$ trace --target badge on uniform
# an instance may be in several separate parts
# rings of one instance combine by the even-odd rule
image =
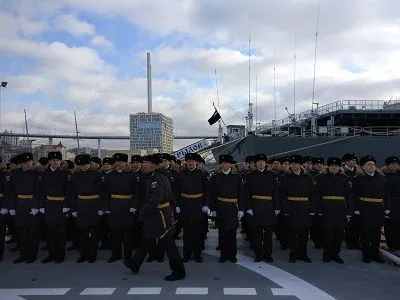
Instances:
[[[105,177],[103,175],[101,178],[104,183],[105,181]]]
[[[151,184],[151,188],[154,189],[157,187],[158,183],[156,182],[152,182]]]
[[[10,176],[5,176],[6,182],[10,182]]]

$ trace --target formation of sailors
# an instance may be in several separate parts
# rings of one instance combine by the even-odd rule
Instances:
[[[387,157],[385,167],[378,171],[374,156],[365,156],[359,159],[352,153],[345,154],[342,159],[337,157],[324,158],[295,155],[281,158],[268,158],[263,154],[246,157],[246,167],[240,170],[231,155],[220,155],[217,169],[210,173],[205,170],[204,161],[200,155],[189,152],[182,163],[169,154],[156,154],[143,157],[134,154],[129,161],[128,155],[121,153],[102,159],[83,154],[76,156],[74,162],[62,161],[61,152],[50,152],[47,158],[42,158],[34,166],[32,153],[24,153],[14,157],[6,170],[0,172],[0,258],[3,257],[6,228],[10,228],[17,241],[20,255],[13,263],[33,263],[37,258],[41,224],[45,223],[49,254],[41,263],[64,262],[67,237],[73,240],[72,249],[77,248],[80,252],[79,263],[96,261],[99,241],[112,251],[108,263],[122,260],[136,275],[148,253],[147,261],[163,261],[165,252],[169,259],[172,273],[164,279],[172,281],[182,279],[186,276],[183,263],[193,260],[201,264],[209,217],[215,221],[218,231],[219,262],[237,262],[237,230],[240,222],[254,252],[256,262],[272,262],[273,236],[274,231],[282,250],[290,249],[289,260],[292,264],[298,260],[311,262],[307,252],[309,236],[317,248],[323,248],[323,261],[343,263],[340,253],[343,238],[349,249],[360,248],[364,262],[385,262],[379,255],[381,228],[384,224],[388,247],[400,250],[400,186],[399,157]],[[183,258],[173,240],[183,231]]]

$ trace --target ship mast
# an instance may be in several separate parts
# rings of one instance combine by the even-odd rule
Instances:
[[[217,73],[215,55],[215,51],[214,54],[214,65],[215,83],[216,91],[218,108],[218,112],[220,112],[220,104],[219,95],[218,80]],[[223,142],[223,128],[221,124],[221,119],[219,119],[218,122],[218,142],[222,144]]]
[[[249,17],[249,36],[248,55],[248,112],[245,118],[246,120],[246,130],[247,134],[252,131],[253,123],[253,113],[252,111],[253,103],[251,103],[251,30],[250,15]]]
[[[312,99],[311,120],[311,136],[316,136],[316,113],[314,110],[314,105],[317,105],[317,109],[318,107],[318,103],[315,103],[315,87],[316,71],[317,55],[318,37],[319,27],[320,7],[320,2],[318,5],[317,20],[315,38],[314,60],[313,78],[312,93]]]
[[[26,113],[26,109],[24,109],[24,113],[25,127],[26,132],[27,144],[31,149],[32,145],[30,142],[29,135],[29,133],[27,119]]]
[[[76,138],[77,142],[78,152],[80,151],[80,147],[79,134],[77,122],[77,119],[75,109],[74,111],[75,127],[76,134]]]

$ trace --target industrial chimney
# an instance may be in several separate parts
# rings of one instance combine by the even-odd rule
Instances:
[[[151,69],[150,54],[151,53],[147,52],[147,88],[148,112],[149,114],[152,113],[152,84]]]

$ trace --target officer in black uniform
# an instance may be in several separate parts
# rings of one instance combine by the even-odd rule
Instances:
[[[111,250],[111,236],[110,227],[108,223],[108,215],[104,213],[100,226],[99,235],[99,239],[101,243],[99,250],[103,250],[106,249]],[[113,157],[104,157],[102,163],[102,172],[105,179],[106,181],[109,174],[110,175],[114,169],[114,161]]]
[[[312,204],[313,184],[311,176],[300,167],[303,160],[302,156],[294,154],[290,157],[291,173],[285,174],[281,179],[281,184],[279,192],[284,214],[288,214],[287,220],[288,224],[288,237],[290,252],[289,262],[294,263],[298,258],[310,264],[312,261],[307,254],[307,244],[311,219],[311,215],[315,214]]]
[[[113,157],[115,164],[115,168],[106,178],[106,213],[108,216],[108,223],[111,229],[112,252],[111,257],[107,260],[110,264],[122,258],[122,243],[123,245],[123,254],[125,260],[130,259],[132,255],[133,245],[132,247],[133,227],[133,217],[136,210],[134,203],[134,198],[135,178],[132,173],[126,169],[128,161],[128,155],[123,153],[115,153]]]
[[[278,183],[275,175],[273,172],[266,169],[267,156],[264,154],[258,154],[253,157],[256,165],[256,170],[252,171],[247,175],[246,182],[246,196],[247,200],[246,211],[249,216],[248,220],[252,234],[253,242],[252,242],[255,254],[255,262],[259,262],[264,259],[268,262],[273,262],[272,253],[272,237],[273,227],[276,223],[276,217],[280,212],[280,206],[278,194]]]
[[[369,263],[373,260],[380,263],[385,263],[379,253],[379,249],[381,238],[381,228],[384,222],[384,213],[389,207],[388,199],[385,196],[385,177],[376,170],[376,159],[370,155],[360,158],[360,165],[363,171],[355,176],[353,183],[353,190],[355,197],[355,203],[356,211],[360,216],[361,249],[364,263]]]
[[[233,159],[232,155],[221,155],[219,158],[219,162],[220,170],[213,174],[210,181],[210,195],[212,211],[217,220],[219,239],[221,254],[218,262],[223,263],[229,259],[232,263],[237,263],[237,240],[236,236],[239,220],[243,216],[243,212],[245,199],[243,182],[240,175],[232,171]]]
[[[5,192],[6,180],[6,176],[8,175],[5,171],[1,170],[0,171],[0,261],[4,260],[3,259],[4,252],[5,246],[5,241],[6,229],[8,210],[8,206],[6,202]]]
[[[20,255],[13,263],[20,263],[22,262],[31,263],[35,261],[37,256],[39,240],[40,237],[39,232],[40,219],[39,215],[40,201],[39,178],[39,173],[33,170],[33,157],[32,153],[23,153],[18,156],[19,169],[11,174],[10,181],[10,191],[7,193],[9,205],[9,212],[14,218],[16,228],[18,232]]]
[[[170,201],[174,196],[171,187],[170,180],[157,170],[158,166],[162,161],[160,157],[155,155],[151,155],[143,158],[143,171],[148,174],[148,179],[146,185],[146,201],[140,212],[140,217],[143,222],[143,229],[144,235],[140,245],[136,251],[132,259],[124,261],[126,267],[130,268],[134,274],[138,273],[147,253],[153,245],[153,241],[156,240],[158,245],[167,253],[169,263],[172,273],[164,278],[168,281],[182,280],[185,276],[185,269],[179,252],[172,237],[173,231],[173,212]]]
[[[339,256],[344,235],[346,216],[350,217],[354,211],[354,203],[351,191],[350,179],[340,168],[342,160],[336,157],[331,157],[327,159],[328,171],[320,175],[315,178],[315,197],[317,212],[322,215],[323,239],[323,261],[327,263],[332,260],[343,265],[343,259]]]
[[[93,263],[97,260],[98,240],[98,228],[101,222],[101,218],[104,214],[103,208],[104,206],[104,177],[100,172],[90,169],[90,156],[85,154],[75,156],[75,164],[79,167],[79,171],[73,174],[71,179],[72,193],[72,215],[76,218],[76,222],[79,228],[80,234],[80,248],[81,256],[77,261],[78,264],[88,260],[90,264]]]
[[[137,210],[134,214],[133,229],[133,249],[136,249],[139,245],[142,238],[142,224],[140,220],[139,215],[141,209],[145,202],[146,187],[145,184],[145,176],[142,170],[142,164],[143,160],[142,156],[138,155],[131,155],[131,168],[135,181],[135,185],[134,189],[135,193],[134,202],[134,208]]]
[[[48,155],[49,165],[42,174],[42,179],[40,183],[42,202],[40,212],[44,214],[44,219],[47,226],[49,248],[49,254],[46,258],[42,260],[42,263],[48,263],[54,261],[59,264],[64,261],[65,254],[67,218],[65,214],[70,211],[71,201],[71,193],[70,184],[71,174],[67,171],[60,168],[62,157],[61,152],[56,151],[54,152],[49,152]]]
[[[206,173],[198,169],[197,170],[198,156],[192,152],[185,155],[185,159],[187,168],[179,173],[177,177],[175,194],[176,193],[177,210],[181,215],[183,223],[183,261],[186,262],[193,258],[197,262],[201,263],[203,260],[201,256],[203,233],[203,229],[204,215],[208,213],[209,209],[208,180]]]

